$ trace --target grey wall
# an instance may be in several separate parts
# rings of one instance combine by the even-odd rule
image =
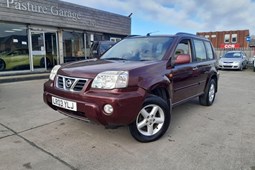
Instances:
[[[90,8],[56,0],[22,0],[22,2],[19,0],[0,0],[0,21],[7,21],[48,26],[70,29],[76,29],[97,32],[116,34],[123,35],[129,35],[131,32],[131,19],[128,17]]]

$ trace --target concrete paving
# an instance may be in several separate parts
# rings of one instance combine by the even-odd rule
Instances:
[[[220,77],[219,88],[214,105],[209,107],[200,106],[197,99],[178,106],[172,111],[172,121],[169,129],[163,137],[157,141],[150,143],[139,143],[132,138],[127,127],[121,127],[117,129],[106,129],[102,126],[94,123],[87,123],[64,116],[48,108],[42,101],[42,84],[47,80],[39,80],[0,84],[0,169],[16,170],[17,169],[57,169],[112,170],[129,169],[146,170],[150,169],[169,170],[169,169],[180,170],[186,169],[193,170],[255,170],[255,107],[254,103],[255,99],[255,73],[250,70],[246,70],[242,72],[238,71],[220,71]]]

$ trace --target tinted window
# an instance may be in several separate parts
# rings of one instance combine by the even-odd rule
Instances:
[[[213,51],[210,43],[209,42],[205,42],[206,49],[208,58],[211,59],[215,58],[213,56]]]
[[[196,57],[196,61],[202,61],[206,60],[206,51],[203,41],[199,40],[194,40],[195,49]]]

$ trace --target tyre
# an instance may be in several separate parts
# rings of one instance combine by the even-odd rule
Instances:
[[[5,70],[6,66],[5,62],[3,61],[5,60],[0,59],[0,71],[1,71]]]
[[[205,90],[205,93],[203,95],[199,96],[199,101],[201,105],[208,106],[212,105],[214,101],[216,94],[216,83],[214,79],[211,79],[207,86]]]
[[[254,65],[253,70],[255,73],[255,67]]]
[[[159,97],[154,95],[150,95],[150,96],[146,98],[143,104],[142,108],[138,114],[135,121],[131,124],[129,125],[129,129],[131,134],[137,141],[144,142],[151,142],[156,140],[160,138],[167,130],[169,126],[171,118],[170,108],[167,103],[166,101]]]
[[[239,70],[242,71],[243,69],[243,65],[241,65]]]

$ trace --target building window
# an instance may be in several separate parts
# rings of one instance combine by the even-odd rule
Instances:
[[[237,34],[232,34],[232,43],[237,43]]]
[[[209,39],[207,38],[211,37],[209,35],[205,35],[205,38]]]
[[[29,70],[30,68],[29,56],[28,47],[28,40],[27,29],[26,25],[17,24],[1,23],[0,24],[0,72],[4,71],[19,70]]]
[[[214,34],[210,36],[212,37],[210,38],[216,38],[216,35]]]
[[[84,35],[83,33],[73,32],[68,32],[64,31],[63,34],[63,44],[64,62],[75,61],[85,59],[85,54],[84,39]]]
[[[230,34],[225,34],[224,39],[224,43],[230,43]]]

